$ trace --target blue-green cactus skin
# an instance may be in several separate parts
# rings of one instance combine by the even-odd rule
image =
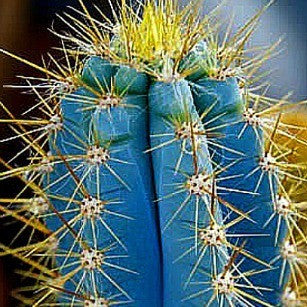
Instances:
[[[235,78],[230,78],[223,82],[217,80],[206,78],[201,78],[198,82],[190,84],[193,90],[193,96],[197,110],[200,115],[207,113],[203,120],[206,129],[212,129],[211,131],[218,136],[214,139],[214,143],[219,144],[223,146],[225,141],[225,132],[229,125],[233,125],[238,122],[237,114],[242,111],[241,99],[239,89]],[[224,150],[220,147],[211,145],[209,149],[214,157],[214,161],[218,166],[221,163]],[[240,152],[240,149],[232,148],[234,150]],[[236,159],[240,157],[240,155],[236,155]],[[210,111],[206,111],[210,108]]]
[[[77,188],[77,184],[73,179],[65,163],[72,156],[80,154],[80,150],[73,145],[80,144],[80,140],[85,141],[90,125],[90,118],[78,110],[84,107],[82,102],[77,102],[72,98],[68,96],[61,100],[61,112],[63,128],[55,133],[50,135],[49,142],[50,151],[53,156],[57,157],[57,163],[53,165],[53,170],[45,181],[44,186],[50,202],[54,208],[51,216],[46,218],[46,224],[51,231],[55,232],[63,226],[63,221],[70,225],[72,230],[77,234],[83,221],[78,221],[71,225],[67,223],[78,215],[80,211],[67,213],[63,211],[66,211],[68,201],[72,196]],[[60,232],[57,237],[61,237],[58,244],[59,253],[65,255],[71,250],[77,253],[81,251],[80,245],[77,241],[75,245],[76,238],[70,231],[64,227],[64,231]],[[75,171],[75,168],[79,166],[81,161],[79,160],[67,163],[79,179],[83,174],[84,166]],[[80,88],[72,93],[72,97],[78,96],[80,100],[93,95],[89,91],[84,88]],[[76,259],[71,257],[65,258],[63,255],[56,258],[58,267],[72,264]],[[76,286],[73,282],[69,281],[65,284],[65,289],[72,292],[76,291]],[[59,273],[64,275],[70,272],[72,268],[63,267]],[[65,294],[61,294],[58,298],[58,302],[65,303],[67,299]],[[79,191],[74,198],[75,200],[82,201],[83,197]],[[79,207],[73,202],[68,209],[78,209]],[[74,281],[81,278],[80,273],[75,276]],[[84,231],[82,236],[86,237],[86,231]]]
[[[213,103],[217,103],[208,116],[203,119],[204,123],[214,117],[220,114],[225,113],[213,126],[223,125],[218,131],[224,136],[218,141],[227,148],[234,149],[245,155],[243,157],[227,150],[220,150],[218,155],[215,156],[217,163],[224,167],[226,167],[235,161],[237,161],[234,165],[228,168],[221,176],[225,176],[242,175],[239,177],[224,181],[223,186],[244,191],[254,192],[261,174],[261,170],[250,174],[255,168],[259,166],[259,159],[262,153],[263,147],[259,142],[252,126],[248,126],[242,136],[238,137],[245,123],[242,115],[244,108],[242,99],[240,98],[239,89],[235,79],[231,78],[225,81],[221,81],[204,78],[196,82],[193,93],[194,101],[200,115]],[[275,218],[267,227],[263,227],[265,223],[272,214],[274,210],[268,176],[265,174],[255,196],[247,193],[223,192],[223,198],[244,212],[251,211],[250,216],[254,222],[247,220],[246,219],[232,228],[233,232],[239,234],[255,234],[255,236],[247,240],[246,250],[260,259],[268,263],[279,254],[279,245],[285,237],[287,229],[285,225],[281,225],[278,244],[275,244],[276,229],[277,227]],[[273,266],[279,266],[279,268],[270,270],[262,274],[254,276],[250,278],[254,285],[264,285],[273,291],[263,292],[263,299],[274,306],[280,304],[280,295],[283,288],[284,284],[279,285],[279,279],[280,263]],[[252,260],[246,258],[241,267],[242,271],[248,271],[254,269],[262,269]],[[275,178],[272,181],[272,187],[275,194],[277,184]],[[256,128],[260,137],[263,137],[260,129]],[[258,236],[264,234],[266,236]]]
[[[242,115],[244,106],[236,79],[232,78],[220,81],[207,78],[201,66],[186,80],[170,82],[151,82],[147,75],[129,67],[116,65],[98,57],[91,57],[86,61],[82,76],[83,86],[61,100],[63,129],[50,136],[50,152],[59,159],[45,186],[54,207],[66,222],[74,219],[80,211],[64,212],[68,202],[57,198],[75,198],[68,209],[78,209],[82,200],[87,196],[111,202],[111,210],[122,216],[102,213],[101,217],[107,226],[96,221],[94,231],[90,222],[84,222],[82,218],[70,226],[75,233],[68,231],[59,244],[59,250],[66,252],[71,251],[77,255],[83,251],[85,242],[87,247],[100,250],[112,246],[104,255],[121,255],[109,261],[113,267],[102,266],[103,271],[119,286],[114,285],[102,274],[98,273],[95,281],[100,294],[110,296],[118,293],[126,299],[133,300],[133,306],[168,306],[201,305],[212,297],[212,291],[204,291],[202,295],[185,300],[188,296],[205,289],[200,285],[191,287],[186,283],[199,256],[199,250],[186,253],[195,244],[194,240],[187,241],[181,239],[195,236],[196,219],[199,226],[207,226],[210,220],[208,209],[204,201],[200,200],[196,217],[196,197],[184,186],[188,178],[198,172],[206,171],[209,175],[216,166],[227,168],[220,176],[232,178],[223,182],[222,186],[248,192],[221,192],[220,197],[243,212],[249,212],[254,223],[246,219],[230,228],[234,234],[252,234],[256,236],[246,241],[245,250],[268,263],[279,254],[279,245],[275,244],[276,218],[263,229],[264,222],[274,213],[268,176],[264,175],[256,194],[252,193],[257,185],[261,171],[250,174],[259,164],[259,158],[263,149],[252,127],[248,126],[242,136],[238,138],[244,124]],[[220,136],[213,141],[222,146],[208,146],[206,136],[201,135],[201,144],[196,156],[197,172],[193,155],[182,151],[182,141],[175,138],[175,119],[199,122],[202,114],[211,108],[203,119],[203,129],[211,129]],[[263,285],[274,290],[263,294],[262,300],[278,306],[284,283],[279,284],[279,267],[249,278],[254,285]],[[106,165],[89,165],[86,159],[87,150],[94,145],[108,149],[111,158]],[[107,108],[96,105],[89,109],[89,102],[99,101],[100,96],[111,92],[120,98],[120,105]],[[215,213],[217,222],[222,222],[223,218],[234,218],[235,213],[229,215],[229,209],[217,206]],[[240,267],[242,272],[264,268],[247,257]],[[200,263],[201,271],[212,272],[212,259],[209,250]],[[46,218],[47,226],[55,232],[62,224],[57,214]],[[76,281],[82,279],[84,268],[74,276],[74,282],[69,281],[64,287],[69,291],[76,292]],[[57,263],[68,265],[79,259],[75,257],[67,259],[58,256]],[[95,295],[93,281],[89,279],[84,286],[91,295]],[[286,236],[286,226],[281,224],[278,244]],[[204,280],[204,275],[197,269],[191,280]],[[77,266],[62,267],[61,274],[67,274]],[[221,272],[227,260],[220,259],[217,269]],[[79,181],[72,176],[64,176],[71,171]],[[67,297],[60,298],[59,302],[67,302]],[[273,179],[273,188],[276,193],[276,183]],[[82,240],[75,240],[80,232]],[[115,264],[125,270],[114,269]],[[192,152],[191,143],[186,150]],[[210,195],[205,201],[210,204]],[[238,242],[229,239],[234,245]],[[73,155],[80,157],[72,160]],[[152,153],[145,154],[146,149]],[[258,135],[262,136],[259,128]]]
[[[91,145],[97,145],[108,149],[111,157],[108,163],[109,169],[104,165],[96,166],[90,166],[83,160],[70,161],[67,157],[71,170],[82,163],[84,164],[75,174],[81,181],[86,192],[92,197],[119,203],[110,205],[108,209],[128,218],[112,215],[101,214],[101,217],[115,234],[119,241],[115,240],[108,229],[98,221],[95,221],[95,228],[93,232],[90,222],[86,223],[82,232],[82,239],[89,247],[100,250],[112,245],[106,256],[119,255],[125,256],[108,260],[109,263],[134,271],[130,272],[102,266],[103,270],[114,280],[127,295],[122,295],[119,300],[126,301],[131,298],[134,306],[161,306],[162,297],[161,290],[161,255],[158,237],[157,220],[153,201],[154,195],[149,156],[144,153],[148,146],[148,127],[147,98],[148,80],[146,75],[136,73],[136,71],[126,67],[116,67],[97,57],[92,57],[85,65],[82,77],[86,88],[81,89],[62,100],[61,107],[63,114],[64,129],[57,134],[57,139],[51,141],[52,154],[57,155],[59,151],[64,156],[85,156],[88,149]],[[79,101],[85,96],[95,99],[95,94],[88,88],[92,87],[98,92],[101,88],[110,89],[111,80],[115,82],[115,92],[121,95],[123,104],[110,109],[96,108],[87,111],[83,111],[88,105]],[[70,178],[62,190],[64,180],[53,186],[48,193],[70,198],[78,184]],[[99,293],[112,295],[123,292],[108,281],[103,275],[97,272],[96,282]],[[74,236],[69,233],[60,243],[60,249],[68,251],[72,247],[75,240]],[[57,165],[53,173],[54,181],[67,173],[67,167],[62,163]],[[56,230],[60,225],[58,218],[51,218],[46,221],[51,230]],[[63,210],[66,205],[64,201],[54,201],[54,205],[59,212]],[[95,295],[91,278],[87,277],[86,283],[91,294]],[[82,220],[71,227],[78,233],[82,224]],[[74,197],[80,202],[85,196],[79,191]],[[80,253],[82,248],[77,242],[73,248],[74,252]],[[76,285],[69,283],[65,287],[71,291],[76,290]],[[75,276],[74,280],[79,281],[82,276],[83,270]],[[65,274],[77,266],[73,266],[68,269],[63,269],[61,273]],[[60,266],[63,260],[59,259],[58,262]],[[97,80],[101,82],[101,86],[97,84]],[[67,263],[77,260],[73,258]],[[112,174],[110,168],[117,174]],[[76,208],[74,203],[71,207]]]
[[[198,258],[195,251],[189,254],[178,261],[174,261],[190,248],[191,244],[187,246],[187,241],[181,241],[182,238],[190,237],[194,235],[194,230],[189,229],[189,225],[195,226],[195,219],[196,201],[193,195],[179,213],[170,225],[166,228],[176,211],[189,195],[189,191],[185,190],[182,193],[172,194],[183,187],[178,188],[177,184],[183,183],[187,180],[187,176],[192,176],[194,172],[192,156],[186,153],[183,157],[177,174],[175,166],[181,151],[180,140],[168,145],[152,151],[155,182],[157,196],[160,215],[160,221],[162,232],[163,266],[164,286],[164,306],[187,306],[191,304],[198,306],[210,299],[212,292],[208,291],[202,295],[190,301],[182,301],[190,294],[188,289],[181,291],[189,275]],[[194,106],[190,89],[187,81],[177,81],[179,82],[167,83],[157,82],[152,84],[149,91],[150,126],[151,138],[151,149],[171,140],[168,135],[174,134],[174,128],[167,123],[166,118],[176,116],[180,114],[188,113],[193,121],[195,120],[200,121]],[[198,164],[200,171],[206,169],[207,173],[211,173],[212,169],[206,144],[202,144],[201,149],[202,153],[198,155]],[[200,201],[199,210],[199,222],[209,223],[209,215],[204,202]],[[202,263],[202,268],[208,272],[211,272],[211,263],[209,251]],[[197,292],[197,290],[203,290],[203,288],[193,285],[193,292]],[[217,208],[217,219],[219,219],[221,214]],[[166,136],[158,137],[154,137],[154,135],[167,134]],[[192,247],[195,241],[192,240]],[[195,277],[197,281],[197,273]]]
[[[85,64],[83,68],[82,75],[82,80],[85,84],[94,89],[99,91],[101,87],[106,90],[111,88],[111,81],[118,68],[118,65],[113,65],[108,61],[97,56],[93,56],[88,59]]]
[[[160,306],[161,300],[160,256],[157,226],[157,219],[153,202],[154,198],[149,157],[144,152],[148,145],[147,97],[148,81],[147,76],[143,74],[137,74],[135,70],[122,66],[114,77],[115,83],[115,90],[120,93],[126,92],[123,102],[131,107],[120,107],[114,108],[109,115],[107,111],[97,111],[93,116],[94,126],[100,136],[108,135],[111,141],[118,139],[127,137],[126,143],[118,144],[116,158],[132,164],[126,165],[117,165],[115,169],[125,183],[129,185],[130,191],[126,188],[113,192],[111,197],[120,199],[124,202],[122,212],[135,219],[125,225],[110,223],[120,233],[122,232],[123,241],[126,242],[129,258],[125,263],[138,272],[139,276],[126,277],[127,281],[121,284],[135,299],[135,306]],[[106,193],[110,189],[118,187],[118,181],[109,174],[101,179],[101,191]]]

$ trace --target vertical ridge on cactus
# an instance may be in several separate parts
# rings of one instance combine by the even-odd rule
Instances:
[[[152,84],[149,93],[149,103],[151,130],[151,150],[153,158],[155,183],[158,200],[162,233],[163,262],[164,272],[164,304],[168,306],[181,305],[182,296],[184,293],[179,292],[177,288],[182,288],[188,278],[193,265],[197,261],[198,231],[198,224],[200,219],[207,223],[210,218],[209,212],[210,208],[212,188],[212,177],[210,176],[212,169],[206,143],[205,136],[201,135],[201,124],[196,112],[188,83],[183,80],[171,83],[160,82]],[[204,259],[204,269],[211,270],[211,261],[208,253]],[[194,239],[191,247],[187,247],[187,241],[180,241],[193,235]],[[194,303],[199,305],[204,300],[209,299],[208,292]],[[213,208],[217,211],[212,215],[221,220],[219,208]],[[186,250],[190,249],[190,255],[182,257]],[[187,225],[181,225],[184,220]]]
[[[141,153],[147,148],[147,114],[141,111],[146,107],[147,76],[138,74],[135,70],[123,67],[114,67],[99,58],[93,58],[86,63],[82,78],[97,89],[81,89],[66,96],[61,103],[64,130],[72,132],[57,136],[56,145],[51,144],[53,154],[59,156],[63,160],[64,168],[60,164],[57,174],[52,178],[54,182],[64,177],[69,172],[72,178],[61,180],[51,188],[52,194],[64,199],[57,202],[56,208],[68,222],[75,221],[70,225],[75,233],[75,238],[70,234],[65,235],[60,242],[60,246],[68,256],[58,260],[60,274],[70,274],[72,269],[78,270],[73,277],[76,285],[68,281],[64,287],[75,293],[87,286],[91,297],[97,297],[101,293],[115,294],[124,301],[133,300],[135,305],[158,305],[161,299],[159,288],[161,284],[159,275],[160,267],[156,220],[152,204],[153,196],[151,181],[146,178],[146,174],[150,172],[149,158]],[[77,211],[77,216],[66,215],[71,212]],[[51,222],[47,218],[46,223],[56,224],[56,219]],[[116,280],[112,275],[112,268],[116,273]],[[134,274],[134,277],[128,277],[127,273]],[[69,195],[62,194],[63,185],[65,192]],[[108,76],[104,71],[113,72]],[[155,294],[151,293],[153,288],[156,289]],[[151,274],[152,269],[157,273]],[[98,65],[98,71],[94,70]],[[120,286],[118,280],[122,280]],[[105,285],[109,282],[110,286]]]
[[[79,0],[81,9],[70,8],[71,12],[59,17],[71,32],[54,32],[61,40],[61,60],[48,53],[50,65],[38,66],[1,48],[1,52],[37,69],[46,76],[39,78],[22,78],[38,101],[18,120],[2,102],[1,107],[9,117],[0,120],[11,127],[15,135],[0,142],[21,141],[25,147],[7,162],[0,160],[6,170],[0,173],[0,180],[16,178],[25,185],[15,198],[0,199],[0,212],[25,224],[13,238],[10,246],[0,245],[0,255],[11,255],[26,263],[30,270],[18,270],[18,274],[33,279],[33,287],[20,287],[11,294],[27,306],[110,306],[114,305],[149,306],[295,306],[304,302],[307,285],[305,276],[306,236],[299,222],[307,219],[301,209],[305,203],[292,201],[292,196],[306,179],[301,172],[307,167],[288,158],[293,152],[286,142],[280,145],[276,139],[281,136],[306,146],[306,142],[296,134],[304,130],[300,125],[282,123],[281,115],[307,102],[291,103],[288,96],[278,99],[267,97],[265,86],[259,82],[264,75],[256,73],[279,45],[279,41],[250,58],[246,44],[253,32],[262,13],[271,5],[272,1],[259,11],[234,35],[230,35],[232,23],[227,27],[225,38],[219,39],[219,6],[210,13],[201,18],[199,2],[180,9],[178,1],[149,0],[130,8],[125,1],[112,6],[114,23],[97,7],[98,17],[93,19],[83,2]],[[24,246],[16,246],[15,241],[29,228],[31,233]],[[16,161],[28,152],[28,164],[15,167]],[[39,109],[42,117],[33,119],[29,113]]]
[[[261,165],[262,147],[263,143],[262,138],[262,133],[258,126],[251,126],[245,127],[244,133],[240,135],[245,123],[242,112],[244,108],[243,105],[237,108],[238,112],[234,112],[221,118],[220,129],[220,133],[227,135],[220,142],[224,148],[236,148],[239,152],[244,152],[244,156],[238,162],[238,155],[224,149],[220,154],[221,158],[216,160],[223,166],[227,165],[233,161],[237,162],[226,170],[224,176],[229,176],[231,179],[225,183],[226,189],[226,194],[224,198],[235,203],[238,209],[250,211],[250,215],[252,222],[246,219],[232,228],[235,233],[250,233],[255,235],[246,243],[246,248],[254,255],[261,255],[261,259],[269,263],[271,259],[279,253],[279,244],[284,238],[286,231],[285,225],[275,225],[276,220],[269,224],[266,223],[274,212],[276,187],[277,183],[274,173],[272,174],[267,173],[267,165],[264,160]],[[224,111],[224,105],[231,108],[231,105],[242,104],[238,86],[233,87],[232,81],[201,80],[197,86],[200,90],[195,93],[195,102],[199,107],[200,111],[211,105],[217,100],[217,105],[222,111],[216,110],[217,114]],[[265,285],[269,288],[275,289],[273,293],[268,292],[263,294],[267,301],[274,305],[278,302],[283,286],[279,284],[279,280],[278,275],[273,269],[264,274],[251,278],[251,281],[256,283],[263,282],[264,278],[267,278]],[[256,263],[251,259],[246,259],[242,265],[243,270],[248,271],[257,267]],[[255,193],[238,193],[231,190],[235,188],[239,191],[247,190]],[[278,239],[281,233],[281,240]],[[229,213],[225,211],[225,216]],[[225,90],[226,95],[222,94]],[[222,126],[228,122],[228,125]]]

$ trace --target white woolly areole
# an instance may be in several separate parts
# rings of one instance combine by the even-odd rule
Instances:
[[[217,293],[218,292],[220,294],[232,294],[234,290],[234,279],[231,273],[229,272],[224,273],[226,274],[219,274],[216,279],[213,280],[213,286]]]
[[[291,206],[291,202],[287,200],[284,196],[279,196],[275,203],[274,204],[274,208],[275,212],[279,215],[286,216],[290,213],[292,213]]]
[[[98,105],[100,109],[108,109],[116,107],[118,107],[121,102],[122,99],[113,95],[103,95],[103,96],[99,98],[99,103]]]
[[[104,259],[104,255],[101,251],[90,249],[86,249],[82,251],[81,256],[81,264],[84,269],[89,270],[94,270],[99,268],[102,266]]]
[[[48,156],[43,157],[40,163],[40,164],[36,169],[39,173],[43,174],[47,174],[52,172],[53,170],[53,164],[50,160],[51,153],[49,151],[47,155]]]
[[[63,125],[62,120],[60,116],[56,114],[56,115],[51,116],[50,120],[50,124],[48,124],[45,128],[47,131],[52,132],[58,131],[62,129],[63,127]]]
[[[59,243],[58,239],[54,236],[52,236],[48,238],[47,243],[48,241],[46,248],[48,251],[55,252],[58,250]]]
[[[289,287],[287,287],[284,292],[282,298],[282,300],[283,306],[292,307],[298,307],[303,306],[299,300],[296,293]]]
[[[108,300],[103,298],[92,298],[94,299],[90,298],[92,299],[86,300],[84,302],[84,307],[108,307],[110,306]]]
[[[253,126],[259,126],[261,124],[261,120],[259,116],[253,109],[254,108],[249,108],[243,112],[243,117],[247,124]]]
[[[196,121],[192,123],[188,122],[183,122],[180,127],[177,127],[175,131],[175,135],[176,139],[183,141],[185,140],[189,141],[182,150],[186,153],[191,154],[193,154],[192,149],[187,147],[193,146],[192,145],[192,140],[194,140],[194,142],[196,150],[198,149],[201,143],[201,138],[200,136],[203,131],[204,133],[204,131],[200,123]]]
[[[175,135],[177,139],[191,139],[194,134],[195,139],[196,141],[198,134],[200,134],[203,130],[199,122],[197,122],[197,121],[192,123],[188,122],[183,122],[180,127],[177,127],[175,131]]]
[[[199,237],[203,244],[213,246],[219,246],[223,245],[226,239],[226,235],[224,229],[222,229],[219,225],[213,224],[215,225],[211,226],[204,230],[201,230],[199,233]]]
[[[83,199],[81,204],[81,208],[80,208],[82,216],[88,219],[98,218],[103,211],[104,209],[104,203],[96,198],[91,197],[89,198],[85,198]]]
[[[110,158],[110,153],[108,149],[94,145],[94,146],[89,147],[89,148],[87,152],[87,159],[88,163],[97,165],[106,163]]]
[[[271,154],[267,153],[266,155],[261,157],[259,161],[259,165],[262,171],[269,172],[274,172],[277,168],[276,164],[276,160]]]
[[[58,90],[61,93],[68,93],[75,88],[75,81],[73,76],[65,76],[67,77],[63,80],[59,81],[57,80],[52,82],[52,86],[53,88]]]
[[[42,197],[35,197],[30,200],[29,209],[29,210],[33,215],[37,216],[45,213],[49,210],[49,206],[47,201]]]
[[[285,242],[281,248],[281,256],[285,259],[291,261],[296,261],[297,259],[297,249],[295,245],[290,243],[289,241],[285,241]]]
[[[206,174],[196,174],[198,175],[194,175],[188,179],[187,184],[187,189],[189,190],[190,194],[201,196],[207,195],[208,191],[211,191],[212,187],[210,180]]]

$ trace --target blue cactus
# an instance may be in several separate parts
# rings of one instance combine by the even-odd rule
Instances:
[[[16,120],[4,106],[10,118],[1,121],[15,125],[16,136],[7,140],[22,139],[33,152],[29,165],[15,169],[9,163],[5,163],[9,170],[0,174],[1,179],[17,176],[26,185],[14,200],[1,200],[9,205],[9,209],[1,205],[1,210],[23,222],[34,231],[41,231],[47,236],[43,241],[16,248],[1,246],[4,254],[12,254],[32,266],[29,276],[37,280],[30,298],[21,293],[30,289],[21,288],[15,295],[25,303],[34,306],[57,304],[65,306],[106,306],[128,304],[135,306],[278,306],[302,291],[290,287],[290,274],[297,286],[303,275],[300,262],[302,241],[295,242],[295,232],[307,239],[295,220],[305,216],[294,210],[285,182],[289,179],[299,182],[304,181],[299,172],[291,172],[297,165],[287,161],[288,150],[277,145],[274,139],[280,135],[294,137],[281,122],[280,114],[289,108],[289,104],[265,97],[250,90],[246,78],[264,61],[252,62],[256,67],[242,66],[244,46],[263,10],[257,13],[234,37],[219,44],[214,35],[217,25],[211,25],[213,13],[201,19],[191,5],[181,11],[173,1],[148,1],[135,12],[123,1],[116,16],[117,24],[103,23],[91,17],[83,2],[79,0],[83,11],[73,10],[82,16],[82,21],[67,13],[65,21],[74,33],[56,33],[63,41],[64,65],[49,56],[57,70],[38,66],[8,52],[3,52],[37,68],[47,74],[45,87],[48,93],[40,94],[40,87],[27,82],[38,98],[44,117],[38,120]],[[33,196],[30,200],[23,198],[23,193],[29,189]],[[34,126],[33,130],[26,131],[25,125]]]
[[[246,104],[241,96],[239,87],[234,79],[223,81],[212,80],[205,78],[196,82],[194,100],[200,114],[206,111],[211,105],[215,104],[208,116],[204,117],[203,121],[206,127],[206,122],[223,114],[221,118],[208,125],[209,129],[215,126],[218,132],[226,136],[218,141],[222,148],[216,156],[216,163],[224,167],[234,162],[222,175],[232,178],[224,184],[230,190],[223,195],[224,199],[236,205],[238,209],[249,212],[252,222],[246,219],[232,228],[233,232],[239,234],[254,234],[253,239],[247,241],[246,248],[254,255],[261,255],[261,259],[269,263],[279,252],[279,245],[284,239],[286,232],[286,225],[275,225],[276,218],[264,228],[264,226],[275,210],[274,206],[277,187],[276,179],[262,162],[264,141],[262,135],[261,127],[248,124],[246,116]],[[251,278],[255,284],[263,284],[263,277],[267,279],[266,285],[275,291],[265,294],[266,301],[273,305],[278,303],[283,287],[279,282],[279,276],[275,270],[270,270],[264,274]],[[254,261],[246,259],[242,265],[242,269],[248,271],[257,267]],[[242,193],[232,192],[233,187]],[[240,153],[232,152],[226,149],[234,149]],[[247,190],[254,193],[243,193]],[[275,230],[279,227],[279,235]],[[226,211],[225,216],[230,213]],[[243,157],[238,154],[243,153]]]

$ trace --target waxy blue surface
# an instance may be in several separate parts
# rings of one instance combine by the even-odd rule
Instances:
[[[259,164],[259,158],[262,154],[262,147],[257,138],[256,134],[251,126],[248,126],[240,138],[238,138],[245,123],[243,119],[242,113],[244,109],[242,100],[240,98],[239,89],[235,79],[231,78],[224,81],[219,81],[206,78],[198,80],[193,87],[193,95],[195,104],[200,114],[214,103],[216,105],[204,120],[204,123],[209,120],[220,114],[225,114],[213,125],[224,125],[218,131],[225,136],[219,140],[219,143],[228,148],[237,150],[244,155],[243,157],[235,153],[225,150],[220,150],[215,160],[223,167],[228,166],[233,162],[237,161],[236,163],[221,174],[221,177],[240,175],[239,177],[224,181],[223,186],[244,191],[254,192],[261,174],[261,170],[251,173]],[[246,219],[230,229],[237,234],[254,234],[257,236],[247,238],[247,242],[245,246],[246,250],[258,258],[268,263],[276,256],[279,255],[279,245],[284,238],[286,231],[286,226],[282,224],[280,230],[279,240],[277,245],[275,245],[275,236],[277,225],[276,217],[265,229],[263,226],[273,212],[273,205],[268,177],[265,173],[262,182],[259,187],[256,195],[246,193],[228,192],[223,193],[221,196],[242,211],[247,212],[251,211],[250,216],[253,219],[254,223]],[[266,272],[249,278],[255,286],[271,287],[272,291],[263,291],[262,299],[271,304],[276,305],[280,303],[280,295],[283,289],[283,284],[279,285],[280,262],[273,265],[279,267]],[[242,272],[254,269],[260,269],[264,267],[247,258],[241,265]],[[272,184],[275,193],[277,183],[273,178]],[[258,128],[258,132],[261,137],[261,132]],[[223,213],[228,215],[228,210]]]
[[[102,213],[101,218],[105,223],[95,220],[94,232],[90,220],[85,223],[81,220],[71,226],[77,234],[82,227],[82,239],[92,248],[102,249],[109,246],[110,250],[105,253],[113,267],[102,266],[103,271],[111,277],[120,287],[115,286],[102,274],[95,270],[95,282],[98,293],[108,296],[120,294],[115,301],[127,301],[131,298],[133,306],[161,306],[162,299],[161,286],[161,254],[158,236],[158,220],[155,213],[154,194],[151,173],[150,157],[143,152],[148,148],[148,122],[146,109],[148,80],[146,76],[125,67],[116,69],[99,58],[95,57],[87,61],[83,75],[87,88],[80,89],[61,101],[64,123],[64,129],[57,134],[55,146],[51,140],[52,154],[57,155],[58,151],[66,157],[71,169],[80,166],[74,173],[78,178],[78,183],[70,176],[52,187],[49,191],[52,195],[56,193],[66,197],[71,197],[76,187],[82,183],[83,189],[79,189],[74,198],[80,201],[88,195],[95,198],[112,202],[105,207],[118,215]],[[103,89],[108,91],[112,79],[115,83],[115,92],[123,95],[121,105],[110,109],[97,107],[86,109],[90,104],[81,101],[93,101],[101,87],[97,86],[97,80],[103,83]],[[93,145],[108,148],[111,158],[106,165],[92,165],[85,158],[88,148]],[[60,243],[60,248],[67,252],[73,245],[75,237],[68,233]],[[56,180],[68,172],[66,166],[62,163],[57,165],[51,179]],[[55,216],[47,220],[47,225],[54,230],[62,226],[62,222]],[[66,289],[74,291],[83,274],[84,269],[74,276],[75,284],[67,283]],[[95,296],[95,288],[89,273],[83,285]],[[51,201],[59,212],[64,209],[68,201]],[[72,249],[76,254],[82,251],[81,244],[77,243]],[[60,270],[65,274],[78,266],[73,266]],[[68,215],[62,214],[68,221],[80,212]],[[72,162],[68,157],[78,156],[79,158]],[[73,263],[78,258],[70,258],[67,263]],[[117,269],[113,266],[119,266],[132,272]],[[94,86],[94,91],[89,90],[88,85]],[[71,208],[78,208],[77,204],[71,204]],[[57,263],[62,264],[63,260],[59,258]],[[115,255],[120,257],[111,258]]]
[[[195,196],[192,196],[172,223],[165,229],[173,215],[189,195],[188,190],[172,195],[179,188],[176,184],[185,183],[188,175],[194,175],[194,169],[192,155],[184,154],[177,174],[174,168],[181,152],[180,140],[152,151],[156,192],[159,200],[157,204],[159,208],[162,233],[164,289],[164,306],[200,306],[209,301],[212,294],[210,290],[195,298],[183,301],[190,295],[209,286],[192,286],[184,287],[189,275],[199,256],[194,251],[176,262],[175,260],[194,245],[194,229],[188,226],[194,226],[196,205]],[[178,82],[168,83],[157,82],[152,84],[149,91],[151,147],[157,146],[172,139],[174,132],[174,128],[165,122],[166,117],[175,116],[186,113],[194,120],[200,120],[193,104],[192,95],[188,83],[183,80]],[[212,167],[209,160],[207,148],[205,142],[201,147],[201,154],[197,153],[199,170],[205,170],[210,174]],[[209,215],[204,202],[200,200],[199,211],[199,222],[209,223]],[[210,273],[212,268],[209,251],[203,259],[201,267]],[[204,279],[208,280],[208,276],[196,273],[192,280]],[[192,240],[184,240],[182,239],[192,236]],[[167,134],[166,136],[154,137],[161,134]],[[217,218],[221,215],[217,209]]]

